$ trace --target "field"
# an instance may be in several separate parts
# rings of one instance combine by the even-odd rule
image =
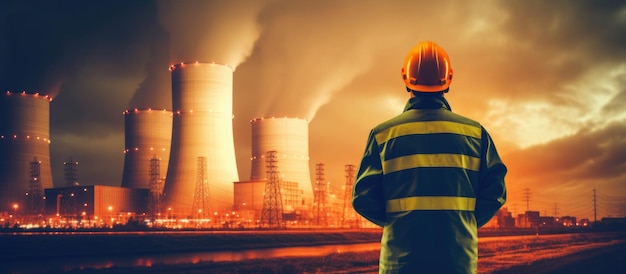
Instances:
[[[314,233],[310,232],[270,232],[259,234],[202,234],[198,233],[182,234],[128,234],[113,235],[107,234],[85,235],[35,235],[13,238],[8,235],[0,235],[0,240],[12,247],[12,251],[3,250],[1,256],[9,261],[14,260],[36,261],[71,256],[107,256],[143,253],[174,253],[239,248],[243,249],[276,246],[312,245],[379,241],[379,231],[349,232],[327,231]],[[322,256],[310,257],[292,257],[288,256],[266,259],[255,259],[232,262],[199,261],[191,263],[175,264],[161,264],[157,262],[145,267],[112,267],[96,269],[87,268],[70,270],[65,273],[377,273],[378,250],[361,252],[336,252]],[[479,273],[505,273],[516,266],[528,266],[538,261],[562,258],[582,251],[626,244],[626,232],[614,233],[583,233],[552,235],[536,235],[501,237],[481,237],[479,241]],[[56,251],[41,247],[44,246],[56,246]],[[31,247],[36,243],[40,244],[37,251]],[[60,243],[65,243],[63,248],[58,248]],[[98,247],[89,249],[84,246]]]

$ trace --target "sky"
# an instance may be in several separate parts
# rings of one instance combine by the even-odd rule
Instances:
[[[371,127],[400,113],[408,97],[399,73],[406,53],[421,40],[432,40],[448,51],[455,74],[447,98],[455,112],[480,122],[488,131],[509,171],[506,178],[508,196],[506,207],[515,214],[533,210],[549,216],[572,216],[594,220],[594,192],[597,218],[626,215],[626,13],[626,2],[618,0],[428,1],[308,1],[300,0],[232,1],[152,0],[132,1],[56,1],[10,0],[0,3],[0,90],[40,92],[52,96],[50,119],[52,173],[57,187],[63,184],[63,162],[70,158],[79,161],[79,181],[83,184],[120,185],[124,160],[124,110],[134,108],[171,109],[170,64],[193,61],[225,63],[234,67],[233,100],[233,130],[240,181],[250,179],[251,119],[262,117],[296,117],[309,119],[311,171],[317,163],[325,163],[326,178],[341,198],[345,164],[358,165]]]

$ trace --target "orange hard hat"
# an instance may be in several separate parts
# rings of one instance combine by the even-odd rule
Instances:
[[[452,79],[453,72],[450,63],[449,57],[445,50],[435,43],[430,41],[425,41],[418,44],[410,50],[405,59],[401,72],[402,78],[408,88],[415,91],[424,92],[439,92],[448,89]]]

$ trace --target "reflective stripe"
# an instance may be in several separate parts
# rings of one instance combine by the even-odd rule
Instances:
[[[397,171],[421,167],[452,167],[461,168],[469,170],[478,171],[480,166],[480,160],[479,158],[461,154],[416,154],[400,157],[387,160],[382,163],[383,171],[385,174]]]
[[[448,210],[471,211],[475,210],[476,199],[468,197],[442,196],[412,196],[414,197],[399,198],[386,201],[386,212],[388,213],[421,210]]]
[[[386,142],[393,138],[407,135],[418,134],[424,134],[447,133],[462,135],[480,139],[482,131],[480,127],[471,125],[448,121],[422,121],[420,122],[413,122],[400,124],[389,128],[378,133],[377,133],[375,137],[378,144],[381,144]]]

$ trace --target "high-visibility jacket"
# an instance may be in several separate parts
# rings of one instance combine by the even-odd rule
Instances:
[[[353,192],[352,206],[360,215],[383,228],[379,266],[381,273],[477,273],[478,245],[477,229],[489,221],[505,202],[506,192],[504,178],[507,170],[500,158],[489,134],[479,123],[452,112],[444,96],[426,95],[410,98],[403,113],[375,127],[371,132],[358,170]]]

